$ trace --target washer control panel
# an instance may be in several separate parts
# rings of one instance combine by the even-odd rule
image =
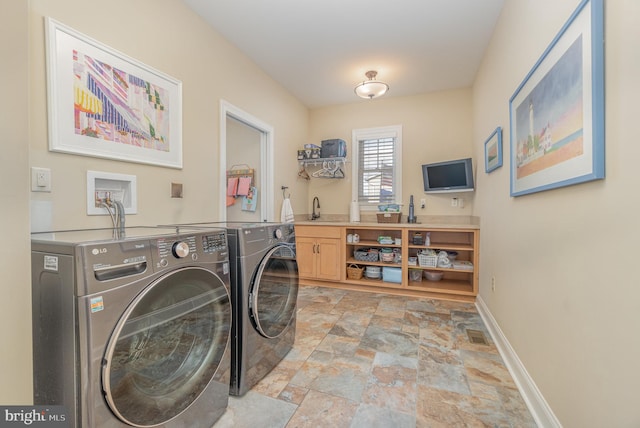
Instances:
[[[177,241],[179,242],[175,242],[172,246],[172,254],[177,258],[183,258],[187,257],[190,253],[190,247],[188,243],[183,241]]]
[[[187,236],[183,237],[159,238],[156,240],[158,253],[160,259],[166,259],[170,257],[180,258],[184,258],[191,254],[197,254],[196,241],[195,236]]]

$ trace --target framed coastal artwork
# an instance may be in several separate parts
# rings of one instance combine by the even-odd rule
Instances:
[[[556,36],[510,99],[510,196],[518,196],[604,178],[604,77],[603,0],[583,0]]]
[[[502,128],[498,126],[484,143],[485,157],[485,172],[488,173],[502,166],[503,164],[502,137]]]
[[[46,41],[49,149],[53,151],[178,168],[182,168],[182,86],[181,82],[117,51],[48,17],[45,21]]]

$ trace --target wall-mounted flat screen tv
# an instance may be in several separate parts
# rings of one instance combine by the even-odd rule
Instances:
[[[446,193],[472,191],[474,190],[474,184],[472,162],[470,157],[465,159],[453,160],[427,164],[422,165],[424,188],[425,193]]]

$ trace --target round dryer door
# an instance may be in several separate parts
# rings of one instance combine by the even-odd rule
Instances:
[[[155,426],[169,421],[184,411],[204,390],[215,374],[229,341],[231,314],[230,298],[223,281],[212,272],[204,269],[191,267],[174,271],[158,279],[143,290],[129,306],[119,321],[108,344],[103,369],[103,386],[107,402],[114,414],[127,424],[139,427]]]
[[[270,250],[259,265],[252,284],[249,304],[251,316],[259,333],[268,338],[275,338],[283,334],[295,315],[298,291],[298,269],[294,251],[288,245],[278,245]]]

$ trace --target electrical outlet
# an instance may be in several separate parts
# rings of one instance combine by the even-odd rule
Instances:
[[[421,209],[425,209],[426,205],[426,200],[427,199],[424,198],[420,199],[420,207]]]
[[[458,198],[451,198],[451,206],[453,207],[457,207],[458,205]]]
[[[31,167],[31,190],[34,192],[51,192],[51,171],[49,168],[45,168]]]
[[[496,289],[496,281],[495,277],[492,276],[491,279],[491,289],[494,293]]]

